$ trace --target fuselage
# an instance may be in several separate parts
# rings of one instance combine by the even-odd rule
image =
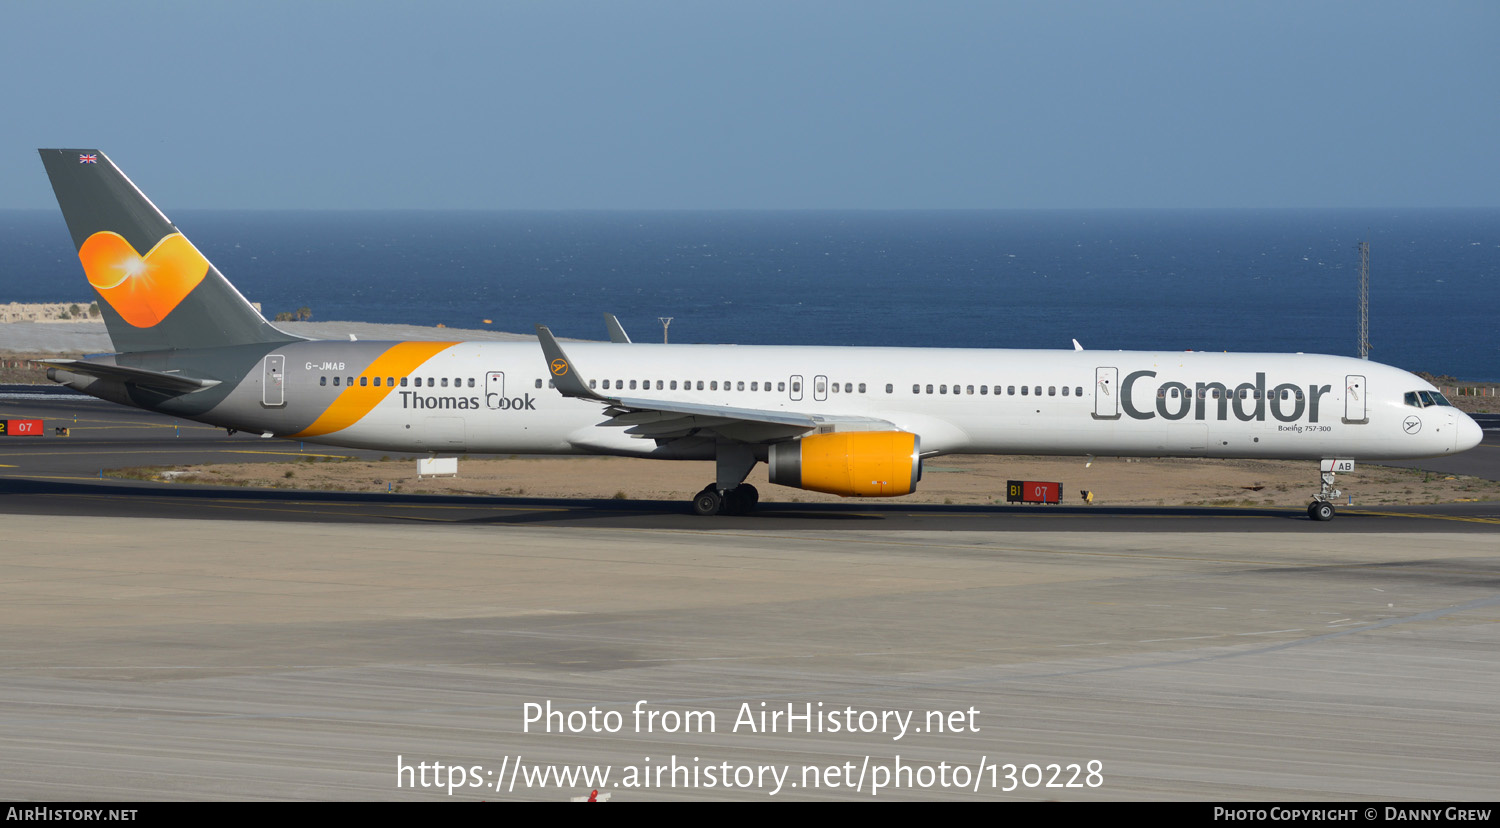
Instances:
[[[1441,456],[1476,445],[1482,433],[1473,420],[1441,399],[1429,383],[1398,368],[1346,357],[1306,354],[1274,354],[568,343],[575,366],[601,394],[803,414],[878,418],[919,436],[923,455],[966,453],[1376,460]],[[550,385],[541,351],[531,342],[422,343],[311,341],[235,348],[119,355],[119,363],[216,377],[222,386],[173,397],[99,384],[89,392],[219,426],[324,444],[395,451],[622,455],[711,460],[713,441],[641,439],[606,421],[598,402],[565,397]]]

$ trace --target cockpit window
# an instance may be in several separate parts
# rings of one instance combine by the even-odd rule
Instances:
[[[1432,406],[1451,406],[1450,402],[1440,393],[1435,391],[1405,392],[1405,404],[1420,408]]]

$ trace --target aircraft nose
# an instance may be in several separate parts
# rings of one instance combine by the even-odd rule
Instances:
[[[1456,450],[1461,452],[1475,447],[1483,440],[1484,432],[1480,425],[1466,413],[1457,412],[1460,419],[1455,430]]]

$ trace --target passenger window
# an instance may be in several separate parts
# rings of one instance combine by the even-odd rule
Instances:
[[[912,393],[917,394],[921,393],[921,388],[919,384],[914,384]]]
[[[408,387],[408,377],[402,377],[400,380],[400,387]]]
[[[885,387],[885,391],[889,394],[893,393],[893,384],[887,383]]]
[[[550,389],[556,389],[555,381],[549,378],[547,382],[547,387]]]
[[[361,375],[359,383],[361,387],[366,387],[368,382],[368,377]]]
[[[340,377],[336,376],[332,378],[334,387],[340,387]]]
[[[704,381],[697,381],[696,386],[696,390],[704,390]]]
[[[629,381],[629,390],[636,390],[637,386],[637,381],[633,379]]]
[[[1040,396],[1042,393],[1042,387],[1037,385],[1034,389],[1035,395]]]
[[[835,394],[839,392],[839,383],[831,383],[831,392]]]
[[[934,393],[934,386],[931,384],[927,384],[925,388],[925,393],[930,395],[930,394]]]
[[[939,387],[939,394],[947,394],[947,390],[948,386],[945,384],[941,384]]]
[[[866,392],[866,384],[861,382],[858,386],[858,392],[862,394]]]
[[[1056,386],[1048,386],[1048,396],[1056,396]]]
[[[1021,386],[1021,395],[1028,395],[1029,391],[1029,387],[1025,386]]]
[[[758,385],[758,381],[752,381],[750,384],[750,390],[753,392],[759,390]]]
[[[966,393],[969,395],[973,395],[975,392],[973,385],[966,385]]]
[[[669,384],[669,389],[673,391],[677,390],[678,386],[678,381],[672,380]]]
[[[736,390],[741,391],[745,391],[745,383],[742,381],[738,381],[737,384]]]
[[[777,391],[785,391],[785,382],[777,382]]]
[[[354,379],[351,375],[351,377],[346,377],[346,385],[350,387],[354,387]]]
[[[373,385],[376,387],[381,387],[381,377],[374,377]]]
[[[792,384],[792,394],[800,394],[802,391],[802,384],[798,381],[794,381]]]
[[[472,377],[468,378],[466,383],[467,387],[471,388],[475,388],[475,379]]]
[[[981,385],[979,388],[980,395],[987,395],[989,387],[986,385]]]
[[[320,378],[320,386],[327,386],[327,378],[325,375]]]
[[[1015,395],[1015,386],[1007,386],[1007,395]]]
[[[589,389],[597,389],[597,384],[596,386],[597,381],[590,379],[589,382]]]
[[[710,390],[714,390],[714,391],[718,390],[718,381],[710,381],[709,386]]]
[[[1069,396],[1069,391],[1070,391],[1069,387],[1065,386],[1062,389],[1062,396]],[[1174,391],[1175,394],[1175,388]]]

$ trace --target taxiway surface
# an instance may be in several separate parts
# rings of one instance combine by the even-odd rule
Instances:
[[[1500,675],[1500,506],[1485,503],[1378,514],[1344,510],[1332,524],[1314,524],[1294,510],[1018,510],[953,507],[875,509],[773,503],[769,517],[702,521],[673,504],[416,497],[189,488],[96,479],[101,465],[161,465],[295,447],[212,430],[174,429],[139,412],[99,407],[68,437],[5,445],[0,478],[0,799],[450,799],[426,764],[463,799],[564,799],[597,788],[616,799],[870,799],[925,799],[1490,799],[1500,766],[1500,716],[1491,691]],[[548,702],[564,715],[549,732],[526,711]],[[582,767],[609,779],[557,781]],[[773,733],[759,727],[761,712],[783,714]],[[857,731],[828,729],[840,717]]]

